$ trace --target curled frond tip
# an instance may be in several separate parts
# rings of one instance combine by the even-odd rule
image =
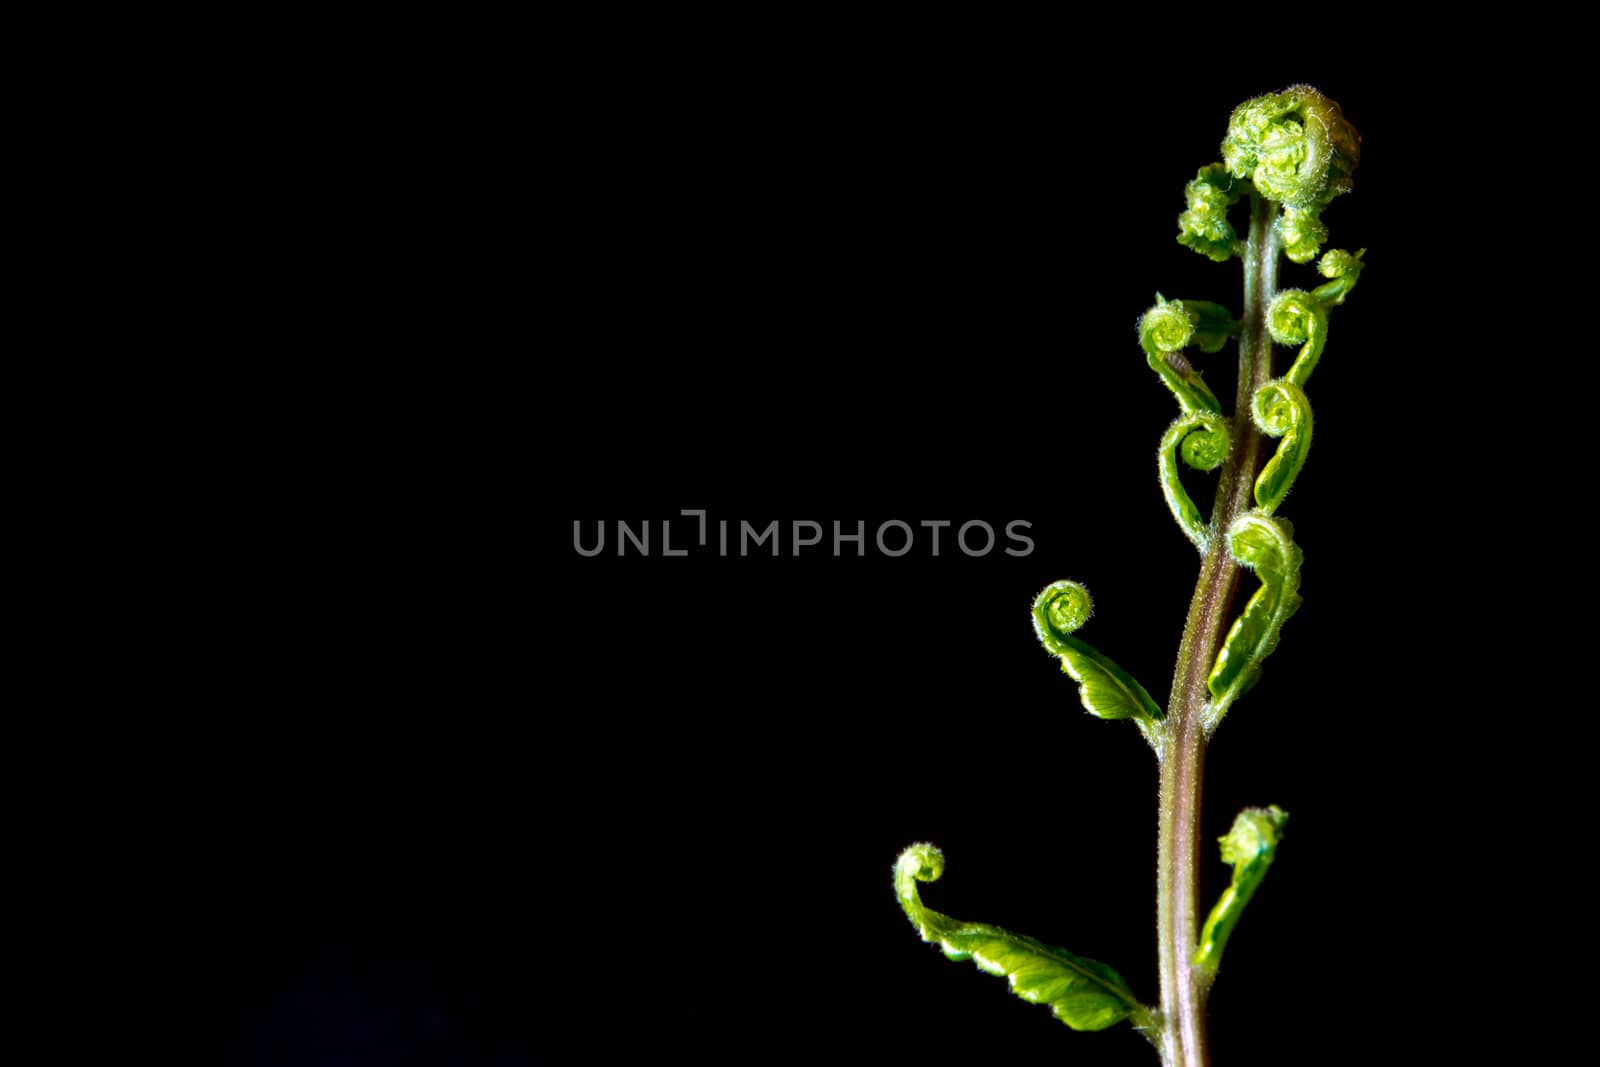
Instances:
[[[1036,598],[1033,608],[1033,621],[1036,632],[1043,646],[1054,655],[1066,654],[1061,639],[1079,629],[1089,620],[1093,607],[1088,590],[1080,583],[1065,580],[1051,583]]]
[[[1319,215],[1337,195],[1351,190],[1353,172],[1360,159],[1360,135],[1344,116],[1338,104],[1308,85],[1298,85],[1244,102],[1233,112],[1222,147],[1227,172],[1239,179],[1249,179],[1261,195],[1284,206],[1276,226],[1287,256],[1296,263],[1306,263],[1316,257],[1329,232]]]
[[[1360,154],[1360,135],[1344,116],[1338,104],[1309,85],[1295,85],[1278,93],[1255,97],[1234,110],[1222,148],[1227,171],[1236,177],[1251,180],[1263,196],[1300,210],[1321,209],[1339,194],[1349,191]]]

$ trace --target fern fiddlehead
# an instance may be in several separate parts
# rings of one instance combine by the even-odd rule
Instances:
[[[1086,588],[1077,582],[1058,581],[1045,588],[1035,599],[1033,613],[1035,631],[1045,649],[1060,658],[1063,671],[1079,683],[1080,702],[1087,711],[1103,719],[1133,719],[1152,746],[1159,752],[1159,723],[1165,714],[1144,687],[1106,656],[1073,635],[1092,615],[1092,602]]]
[[[1265,809],[1253,808],[1240,812],[1228,834],[1220,839],[1223,862],[1234,868],[1231,883],[1222,893],[1203,926],[1194,960],[1195,966],[1209,976],[1215,975],[1227,942],[1245,908],[1264,878],[1274,858],[1288,815],[1275,805]]]
[[[1211,529],[1182,483],[1180,461],[1192,468],[1204,471],[1215,470],[1225,459],[1230,443],[1230,422],[1216,413],[1197,412],[1184,415],[1174,422],[1162,439],[1158,454],[1161,487],[1169,509],[1185,534],[1203,555],[1211,539]]]
[[[1277,807],[1245,809],[1222,840],[1222,855],[1234,877],[1202,925],[1198,908],[1199,786],[1205,746],[1232,705],[1260,680],[1263,663],[1278,645],[1284,624],[1299,609],[1302,557],[1290,523],[1277,515],[1306,465],[1314,429],[1308,383],[1328,344],[1330,311],[1344,304],[1363,272],[1365,251],[1322,250],[1330,235],[1322,214],[1351,185],[1361,139],[1335,103],[1307,85],[1247,100],[1231,113],[1219,162],[1202,167],[1184,189],[1186,208],[1179,217],[1178,243],[1218,263],[1241,258],[1246,276],[1244,313],[1236,319],[1222,304],[1161,297],[1139,320],[1138,338],[1147,362],[1180,406],[1158,447],[1159,482],[1170,512],[1203,559],[1178,657],[1171,698],[1164,709],[1118,665],[1075,636],[1093,611],[1087,590],[1076,582],[1053,582],[1034,599],[1033,624],[1039,640],[1077,683],[1081,706],[1100,718],[1133,720],[1157,753],[1161,774],[1158,927],[1161,997],[1159,1009],[1141,1006],[1115,970],[996,927],[959,922],[923,906],[916,885],[940,877],[944,858],[932,845],[912,845],[896,863],[896,895],[921,936],[955,959],[972,959],[984,970],[1007,977],[1022,998],[1048,1004],[1070,1027],[1095,1030],[1129,1018],[1159,1047],[1166,1067],[1206,1067],[1205,1004],[1224,948],[1275,856],[1287,816]],[[1237,337],[1240,345],[1238,409],[1230,416],[1192,361],[1192,352],[1216,353]],[[1182,468],[1222,471],[1213,509],[1206,517],[1183,485]],[[1276,287],[1279,254],[1296,264],[1316,263],[1323,282],[1309,289]],[[1228,609],[1241,574],[1252,573],[1258,585],[1230,623]],[[1273,376],[1273,343],[1299,349],[1282,376]],[[1242,238],[1228,212],[1248,199],[1251,223]],[[1263,437],[1277,443],[1263,462]]]
[[[1173,393],[1185,413],[1221,411],[1221,404],[1183,353],[1192,343],[1208,354],[1219,351],[1238,327],[1225,308],[1214,303],[1199,301],[1168,301],[1158,294],[1158,302],[1141,317],[1139,328],[1140,341],[1150,365]]]
[[[1255,393],[1252,405],[1252,417],[1257,428],[1265,435],[1282,440],[1279,447],[1263,468],[1254,485],[1254,497],[1261,514],[1270,516],[1282,502],[1306,462],[1312,435],[1312,415],[1309,400],[1303,390],[1287,378],[1270,382]]]

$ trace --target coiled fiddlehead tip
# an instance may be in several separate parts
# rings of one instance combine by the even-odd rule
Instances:
[[[1167,301],[1158,294],[1158,303],[1141,317],[1139,325],[1140,342],[1149,365],[1170,389],[1184,412],[1220,411],[1220,403],[1201,375],[1181,352],[1192,343],[1208,354],[1219,351],[1241,327],[1225,306],[1205,301]]]
[[[1226,168],[1234,176],[1251,180],[1262,196],[1302,211],[1320,209],[1341,193],[1349,191],[1360,154],[1360,135],[1342,113],[1338,104],[1309,85],[1296,85],[1274,94],[1257,97],[1238,106],[1232,114],[1222,148]]]
[[[1093,605],[1088,590],[1080,583],[1064,580],[1052,583],[1043,590],[1034,601],[1032,616],[1035,630],[1043,646],[1053,655],[1066,655],[1069,651],[1062,639],[1081,628],[1092,615]]]
[[[916,843],[903,850],[895,863],[894,878],[896,895],[907,917],[919,930],[925,939],[929,939],[930,931],[926,926],[929,915],[923,906],[917,888],[917,883],[936,881],[942,876],[944,869],[944,856],[940,849],[930,843]]]
[[[1158,295],[1158,302],[1141,316],[1139,330],[1141,344],[1148,354],[1173,354],[1193,344],[1206,353],[1214,353],[1220,350],[1239,329],[1239,324],[1225,306],[1213,302],[1194,300],[1166,300]]]
[[[1342,305],[1346,297],[1355,286],[1365,265],[1362,260],[1366,250],[1362,249],[1353,254],[1341,249],[1334,249],[1325,254],[1318,263],[1318,272],[1330,281],[1316,288],[1312,294],[1326,307]]]
[[[1184,486],[1179,469],[1179,460],[1195,470],[1213,470],[1225,459],[1230,447],[1230,429],[1228,421],[1222,416],[1206,412],[1189,412],[1179,417],[1163,436],[1158,452],[1158,467],[1163,494],[1170,510],[1186,537],[1204,554],[1211,540],[1210,528]]]
[[[1294,586],[1298,589],[1298,577],[1302,553],[1293,540],[1294,525],[1287,519],[1269,517],[1255,512],[1247,512],[1236,519],[1230,528],[1228,534],[1231,553],[1238,563],[1262,574],[1295,576]]]
[[[1252,511],[1238,517],[1227,531],[1229,551],[1235,561],[1255,572],[1261,584],[1231,626],[1207,681],[1214,700],[1201,719],[1207,733],[1214,731],[1235,700],[1254,685],[1260,674],[1262,662],[1275,650],[1283,624],[1300,606],[1299,588],[1302,551],[1293,543],[1293,526],[1289,521]]]
[[[1299,289],[1284,289],[1275,296],[1268,308],[1268,329],[1275,342],[1286,345],[1301,345],[1308,341],[1317,320],[1325,315],[1320,305],[1311,294]]]
[[[1159,302],[1144,313],[1140,320],[1139,331],[1141,345],[1149,352],[1171,353],[1178,352],[1187,347],[1194,335],[1195,326],[1182,301],[1167,301],[1158,297]]]
[[[1252,402],[1252,420],[1262,433],[1282,440],[1277,450],[1259,474],[1254,486],[1254,495],[1261,512],[1270,516],[1281,505],[1304,466],[1312,438],[1313,421],[1310,403],[1304,391],[1291,380],[1281,379],[1268,382],[1254,394]]]
[[[1164,713],[1140,684],[1106,656],[1071,634],[1086,623],[1092,612],[1093,606],[1087,589],[1079,583],[1062,580],[1047,586],[1035,600],[1032,613],[1033,627],[1044,648],[1053,655],[1060,657],[1063,671],[1078,683],[1080,703],[1092,714],[1105,719],[1133,718],[1153,747],[1159,743],[1154,730]]]
[[[1318,263],[1318,271],[1325,278],[1333,279],[1351,275],[1358,275],[1364,266],[1362,259],[1366,250],[1362,249],[1354,254],[1342,249],[1333,249],[1326,253]]]
[[[1208,471],[1216,469],[1226,457],[1230,447],[1230,436],[1227,422],[1217,416],[1203,421],[1185,433],[1181,442],[1180,451],[1185,464],[1195,470]]]
[[[1326,344],[1328,329],[1328,311],[1315,294],[1296,289],[1280,291],[1269,306],[1267,318],[1268,330],[1274,341],[1281,344],[1303,346],[1292,366],[1284,375],[1284,380],[1303,388],[1317,364]]]
[[[1289,382],[1277,380],[1267,383],[1254,394],[1252,406],[1253,422],[1262,433],[1275,438],[1282,437],[1294,426],[1298,416],[1308,407],[1303,390]]]
[[[939,848],[929,843],[916,843],[903,850],[896,863],[897,884],[904,879],[926,882],[936,881],[942,876],[944,869],[944,855]]]

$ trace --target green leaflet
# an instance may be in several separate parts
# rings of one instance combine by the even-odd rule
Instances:
[[[1048,1004],[1057,1018],[1076,1031],[1098,1031],[1127,1018],[1140,1030],[1152,1029],[1152,1012],[1137,1000],[1122,977],[1110,967],[991,925],[964,923],[923,906],[915,883],[939,880],[944,870],[943,852],[931,844],[915,844],[903,851],[895,865],[895,890],[901,906],[923,940],[937,944],[948,958],[958,961],[972,959],[983,971],[1008,978],[1013,993],[1031,1003]]]
[[[1305,463],[1312,437],[1313,421],[1309,400],[1299,386],[1286,379],[1268,382],[1254,394],[1252,411],[1255,424],[1265,435],[1281,439],[1278,449],[1262,470],[1254,485],[1254,496],[1262,514],[1271,515],[1283,501]]]
[[[1164,435],[1158,450],[1158,466],[1163,494],[1174,517],[1185,534],[1203,555],[1211,540],[1210,526],[1188,494],[1180,477],[1179,459],[1192,468],[1209,471],[1221,464],[1231,446],[1228,422],[1224,417],[1204,412],[1181,415]]]
[[[1275,805],[1265,809],[1252,808],[1241,811],[1228,834],[1220,838],[1223,861],[1234,868],[1231,884],[1223,892],[1205,922],[1194,959],[1195,966],[1210,975],[1215,975],[1225,946],[1243,911],[1263,879],[1274,858],[1288,815]]]
[[[1080,702],[1090,713],[1105,719],[1133,719],[1151,744],[1160,752],[1157,725],[1164,716],[1163,710],[1140,684],[1110,659],[1071,634],[1086,622],[1092,611],[1092,602],[1085,587],[1076,582],[1058,581],[1046,587],[1035,600],[1032,614],[1035,631],[1046,649],[1061,659],[1063,671],[1079,683]]]
[[[1317,268],[1321,275],[1332,280],[1312,290],[1312,294],[1324,308],[1342,305],[1347,295],[1356,285],[1364,265],[1362,261],[1366,251],[1362,249],[1353,254],[1341,249],[1333,249],[1322,256]]]
[[[1270,334],[1276,343],[1302,346],[1293,364],[1283,377],[1287,381],[1304,389],[1326,345],[1328,326],[1327,309],[1314,295],[1298,289],[1287,289],[1279,292],[1268,308],[1268,326]]]
[[[1223,305],[1202,301],[1168,301],[1158,293],[1157,303],[1142,315],[1139,326],[1140,342],[1149,363],[1173,393],[1185,413],[1221,411],[1221,403],[1181,352],[1192,343],[1208,354],[1219,351],[1240,327]]]
[[[1228,541],[1232,557],[1241,565],[1254,571],[1262,583],[1230,628],[1207,681],[1213,700],[1203,717],[1206,731],[1214,730],[1231,705],[1258,680],[1262,661],[1276,648],[1282,625],[1302,603],[1298,594],[1302,553],[1292,540],[1293,527],[1287,520],[1267,517],[1256,510],[1239,517],[1228,530]]]

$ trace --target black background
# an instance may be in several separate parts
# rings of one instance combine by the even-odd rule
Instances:
[[[1211,1005],[1217,1063],[1341,1061],[1372,1046],[1371,1005],[1422,1004],[1454,967],[1440,917],[1449,898],[1493,896],[1495,876],[1455,857],[1468,815],[1434,802],[1462,761],[1436,720],[1453,703],[1464,553],[1451,522],[1495,530],[1427,453],[1450,394],[1423,365],[1439,346],[1417,309],[1453,299],[1460,257],[1416,204],[1457,207],[1435,180],[1465,121],[1426,90],[1440,70],[1391,57],[1262,58],[1213,70],[1118,43],[1107,70],[1003,48],[948,52],[882,42],[867,50],[658,52],[638,33],[547,44],[560,66],[463,73],[456,89],[518,88],[462,121],[494,142],[479,156],[452,159],[427,215],[461,239],[430,266],[445,277],[417,333],[397,303],[380,331],[416,392],[360,394],[336,449],[300,452],[280,483],[272,455],[248,472],[263,504],[191,536],[222,551],[181,636],[200,680],[176,691],[107,838],[137,842],[122,960],[165,1008],[145,1016],[169,1041],[226,1064],[792,1062],[855,1054],[956,1064],[1003,1048],[1109,1064],[1154,1062],[1128,1028],[1078,1035],[917,939],[893,900],[889,868],[905,844],[936,841],[950,866],[924,898],[941,912],[1003,925],[1111,964],[1154,1001],[1155,762],[1132,726],[1091,719],[1028,627],[1032,595],[1061,576],[1086,582],[1098,607],[1083,635],[1164,698],[1198,560],[1166,512],[1155,478],[1155,446],[1176,408],[1139,353],[1134,325],[1156,292],[1240,304],[1239,267],[1208,262],[1173,242],[1184,182],[1216,156],[1229,111],[1244,98],[1308,80],[1338,100],[1366,140],[1355,191],[1327,210],[1332,247],[1368,248],[1366,276],[1341,310],[1309,393],[1318,417],[1310,462],[1284,507],[1305,553],[1302,607],[1254,690],[1223,725],[1207,761],[1204,836],[1214,840],[1242,806],[1277,803],[1293,814],[1277,864],[1230,947]],[[827,544],[774,557],[661,556],[661,521],[682,545],[691,507],[713,521],[866,523],[867,556],[834,558]],[[1031,522],[1031,556],[927,551],[885,559],[869,534],[888,519]],[[616,521],[652,525],[652,556],[616,556]],[[580,558],[573,523],[610,527],[606,554]],[[1233,396],[1229,352],[1201,362],[1218,395]],[[1229,873],[1207,845],[1206,903]],[[191,707],[215,708],[196,757]],[[1283,285],[1315,285],[1312,269],[1284,264]]]

